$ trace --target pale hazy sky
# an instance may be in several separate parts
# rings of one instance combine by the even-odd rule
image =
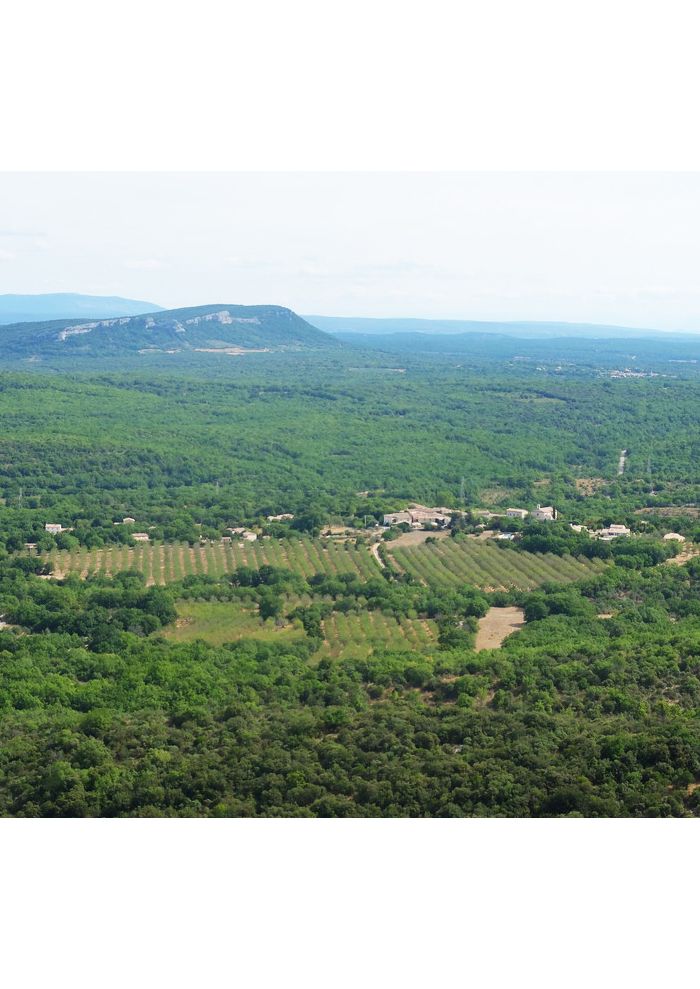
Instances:
[[[304,314],[583,321],[700,331],[700,173],[258,173],[118,174],[0,173],[0,293],[78,292],[133,297],[170,307],[211,303],[279,303]]]

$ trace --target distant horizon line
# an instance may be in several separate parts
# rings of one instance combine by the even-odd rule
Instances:
[[[133,303],[142,303],[163,310],[189,308],[212,305],[276,305],[294,312],[307,321],[314,319],[371,321],[375,322],[407,321],[419,323],[483,324],[509,326],[532,327],[538,326],[582,328],[598,327],[608,330],[638,331],[647,334],[695,336],[700,335],[700,329],[675,328],[671,329],[657,326],[640,326],[635,324],[614,322],[604,322],[576,319],[503,318],[495,316],[485,317],[393,315],[387,316],[328,313],[306,313],[281,303],[260,302],[256,303],[204,302],[173,305],[115,294],[99,294],[71,291],[28,293],[7,292],[0,294],[0,300],[17,299],[40,299],[70,297],[105,301],[111,299]],[[55,318],[74,318],[59,316]]]

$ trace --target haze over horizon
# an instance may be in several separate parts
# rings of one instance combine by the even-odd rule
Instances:
[[[588,323],[700,333],[700,289],[696,284],[695,262],[700,246],[700,174],[686,173],[269,173],[5,173],[0,182],[0,293],[77,292],[148,300],[166,308],[214,303],[281,304],[301,314],[379,318]]]

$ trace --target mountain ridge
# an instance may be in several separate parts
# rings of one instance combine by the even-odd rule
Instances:
[[[272,305],[248,306],[225,304],[210,305],[149,312],[136,315],[111,317],[103,319],[63,319],[17,323],[0,326],[0,356],[7,358],[114,357],[143,354],[203,353],[229,355],[272,351],[340,348],[344,345],[332,336],[310,325],[290,309]]]

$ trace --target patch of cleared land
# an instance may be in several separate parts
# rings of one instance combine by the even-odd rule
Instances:
[[[475,651],[500,647],[506,637],[522,628],[526,622],[523,610],[517,607],[492,607],[479,621],[476,636]]]
[[[668,564],[681,565],[688,562],[692,559],[700,556],[700,546],[693,546],[685,549],[675,557],[672,557],[665,561]]]
[[[435,530],[431,531],[423,530],[413,530],[408,532],[403,533],[395,539],[388,541],[387,546],[390,550],[393,547],[413,546],[423,544],[428,538],[442,539],[450,537],[450,532],[446,530]]]

